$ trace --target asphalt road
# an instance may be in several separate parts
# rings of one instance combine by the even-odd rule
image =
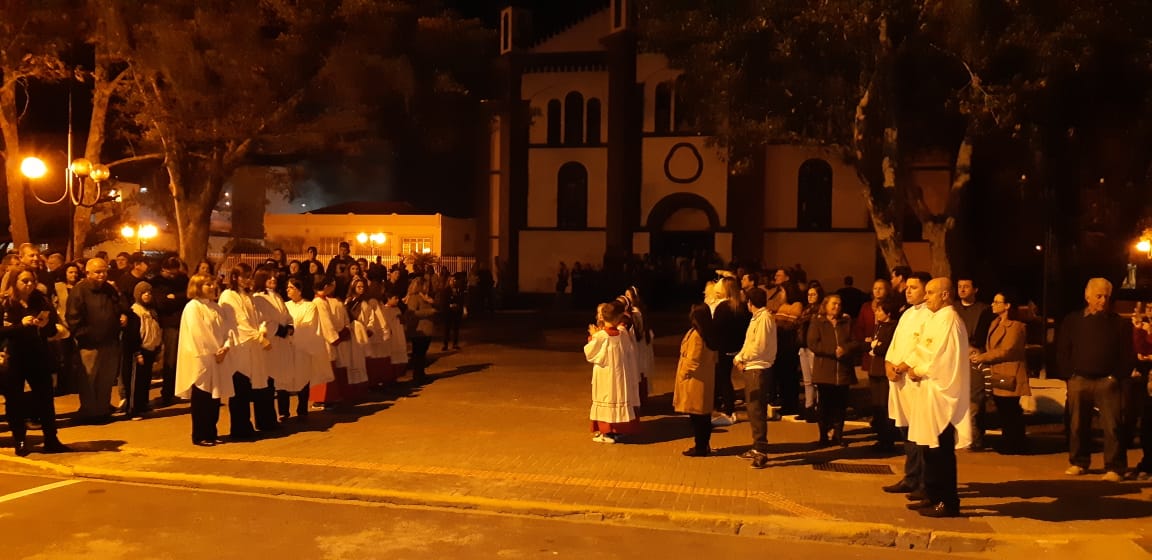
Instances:
[[[593,523],[370,504],[246,495],[106,482],[61,479],[0,473],[0,557],[7,559],[89,559],[93,560],[213,558],[342,559],[502,558],[601,559],[687,558],[872,559],[955,559],[958,555],[690,533]]]

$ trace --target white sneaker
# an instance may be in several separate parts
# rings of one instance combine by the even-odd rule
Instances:
[[[738,423],[739,421],[737,416],[736,413],[732,413],[729,417],[730,420],[733,425]]]
[[[597,435],[592,438],[593,441],[598,443],[615,444],[616,442],[614,439],[606,435]]]
[[[1085,474],[1086,470],[1081,467],[1076,465],[1072,465],[1066,469],[1064,474],[1071,476],[1079,476]]]
[[[731,417],[727,415],[722,414],[712,418],[712,426],[730,426],[734,423]]]
[[[1118,482],[1124,479],[1118,472],[1112,471],[1108,471],[1102,478],[1103,481],[1114,482]]]

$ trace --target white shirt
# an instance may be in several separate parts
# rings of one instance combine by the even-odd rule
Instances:
[[[971,443],[971,424],[969,420],[970,383],[968,334],[964,322],[952,306],[945,306],[930,315],[923,324],[917,346],[905,361],[921,380],[907,382],[919,386],[909,405],[909,440],[933,448],[938,446],[938,436],[950,423],[956,427],[956,448],[965,448]]]
[[[767,369],[772,367],[776,358],[777,350],[777,339],[775,322],[772,314],[768,313],[766,308],[761,308],[754,314],[747,329],[744,343],[741,349],[733,359],[734,363],[744,364],[744,369]]]

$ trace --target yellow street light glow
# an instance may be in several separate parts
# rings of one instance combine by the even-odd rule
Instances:
[[[87,177],[91,174],[93,167],[93,163],[89,160],[85,158],[77,158],[70,164],[70,168],[73,174],[79,177]]]
[[[382,233],[375,233],[370,236],[371,242],[378,244],[382,244],[386,240],[386,236]]]
[[[156,237],[158,234],[158,228],[154,225],[150,224],[146,224],[141,227],[138,234],[140,238],[145,239],[150,239]]]
[[[136,230],[131,226],[124,226],[120,231],[121,235],[126,238],[132,238],[136,236]]]
[[[1136,247],[1138,251],[1146,253],[1152,251],[1152,243],[1148,240],[1142,240],[1137,243]]]
[[[365,244],[369,241],[369,237],[366,233],[360,232],[362,233],[357,234],[356,239],[360,244]]]
[[[41,178],[46,174],[47,170],[46,164],[40,159],[36,157],[27,157],[22,160],[20,167],[21,173],[26,177],[30,179],[37,179]]]
[[[431,248],[426,247],[421,251],[425,254],[430,254],[431,252]]]

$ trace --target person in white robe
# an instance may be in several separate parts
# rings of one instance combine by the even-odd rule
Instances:
[[[289,278],[286,292],[289,298],[285,305],[290,315],[293,327],[290,342],[293,352],[293,367],[290,373],[279,378],[277,398],[281,421],[287,419],[289,410],[289,393],[295,393],[299,396],[296,411],[298,417],[307,416],[310,387],[326,383],[334,379],[334,375],[329,357],[328,343],[323,337],[318,313],[314,304],[303,298],[303,281],[297,278]]]
[[[231,372],[224,363],[231,348],[235,345],[233,325],[229,325],[216,300],[218,291],[216,280],[210,275],[196,274],[189,281],[188,293],[189,301],[182,312],[176,371],[175,389],[177,396],[191,399],[192,437],[193,444],[200,446],[215,446],[218,442],[216,425],[219,418],[220,400],[234,395]]]
[[[231,424],[230,440],[253,440],[256,436],[256,428],[263,430],[274,429],[277,423],[267,364],[267,354],[271,347],[265,324],[259,318],[251,292],[253,287],[252,268],[245,263],[237,263],[227,276],[228,288],[221,293],[219,304],[235,325],[236,346],[230,351],[229,358],[225,363],[233,372],[234,395],[228,401]],[[255,408],[256,427],[252,426],[253,408]]]
[[[624,349],[624,341],[630,334],[618,328],[619,317],[615,304],[607,303],[599,306],[597,312],[597,324],[589,326],[589,339],[584,348],[585,358],[593,365],[592,380],[592,401],[590,416],[594,442],[615,444],[623,434],[635,433],[638,427],[634,395],[638,386],[626,373],[628,360],[633,359],[627,356]]]
[[[347,323],[347,315],[343,305],[337,298],[332,297],[336,286],[336,279],[326,276],[315,286],[316,292],[313,301],[316,310],[322,337],[327,342],[329,359],[333,373],[333,380],[325,384],[313,385],[310,392],[310,400],[317,408],[328,408],[346,399],[348,381],[348,365],[351,361],[351,344],[346,344],[351,338],[351,331]]]
[[[387,355],[389,362],[388,374],[385,383],[395,382],[405,371],[408,359],[408,345],[401,313],[399,306],[400,298],[397,294],[391,294],[386,297],[385,304],[380,307],[380,311],[383,318],[384,324],[390,335],[387,341]]]
[[[371,315],[371,305],[366,294],[367,280],[360,276],[351,276],[349,282],[347,297],[340,305],[338,310],[334,305],[334,317],[342,315],[350,334],[349,340],[340,346],[347,347],[348,362],[344,365],[348,368],[348,383],[346,396],[351,400],[361,399],[366,393],[369,387],[367,368],[368,347],[370,338],[367,320],[361,320],[367,307],[369,319]]]
[[[292,318],[285,303],[278,291],[278,279],[275,271],[262,268],[254,274],[254,285],[258,291],[253,296],[253,300],[259,320],[265,327],[266,337],[270,344],[265,356],[267,370],[271,378],[269,390],[274,394],[270,401],[275,401],[275,393],[278,388],[291,384],[298,386],[291,382],[296,368],[293,361],[294,353],[290,338],[293,330]],[[282,411],[282,415],[287,416],[287,406]]]
[[[386,323],[380,308],[379,300],[369,294],[367,281],[361,278],[355,278],[350,282],[349,295],[346,305],[354,326],[353,339],[364,358],[368,386],[374,388],[383,386],[388,376],[389,340],[393,334]]]
[[[895,484],[882,487],[885,492],[896,493],[918,493],[914,497],[923,498],[924,487],[923,472],[923,449],[907,438],[908,418],[907,405],[914,397],[914,392],[919,388],[896,371],[907,369],[906,359],[916,347],[924,322],[932,314],[925,306],[925,287],[931,276],[926,273],[918,272],[908,278],[904,295],[909,306],[900,318],[887,354],[885,366],[889,382],[889,416],[905,435],[905,461],[903,478]]]
[[[957,470],[955,448],[966,448],[971,442],[970,408],[968,404],[970,380],[968,334],[964,323],[951,304],[952,283],[948,278],[934,278],[927,285],[925,307],[932,312],[922,327],[916,348],[911,351],[905,361],[909,368],[904,373],[908,382],[918,387],[907,403],[909,431],[908,439],[925,448],[924,457],[925,466],[924,477],[926,499],[917,503],[921,515],[931,517],[954,517],[959,515],[959,499],[957,489]]]

